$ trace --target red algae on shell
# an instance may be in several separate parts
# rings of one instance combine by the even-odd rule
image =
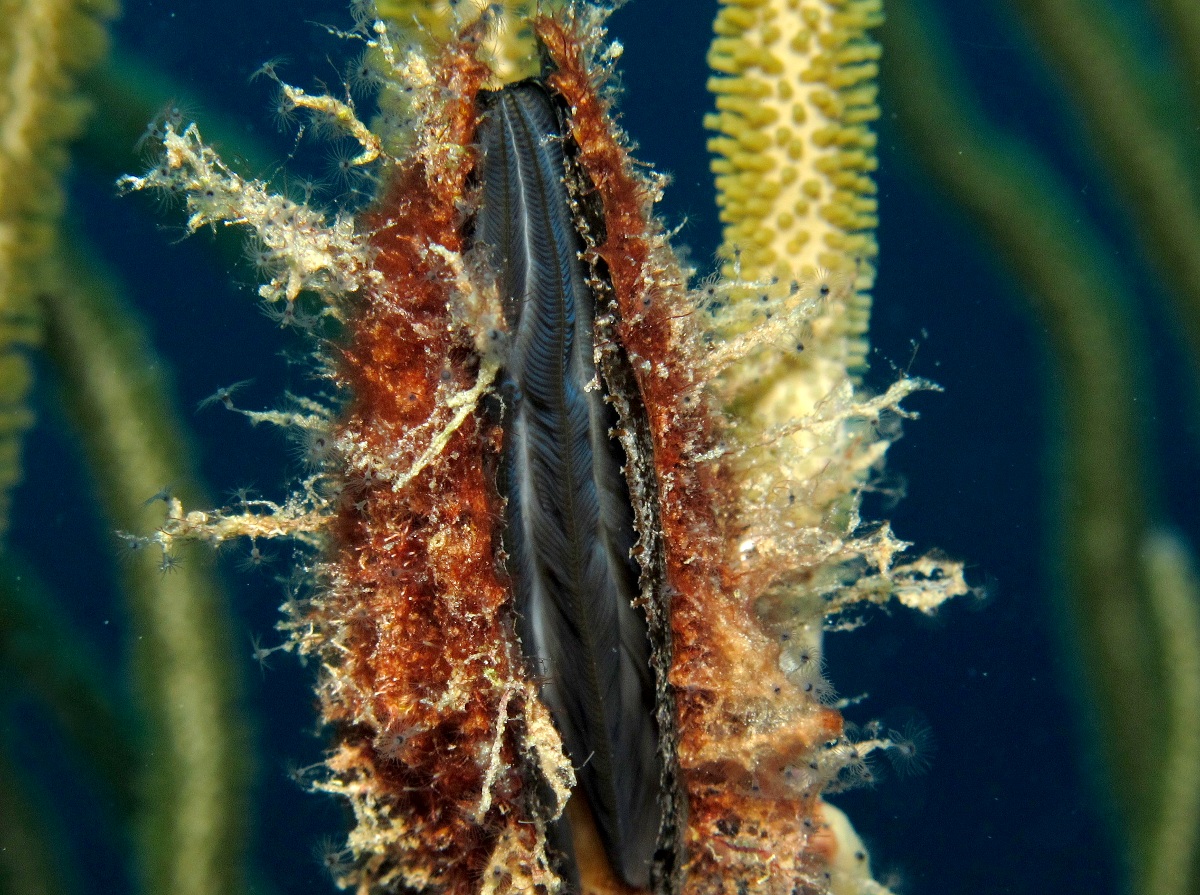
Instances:
[[[187,198],[191,229],[222,222],[248,226],[270,259],[271,280],[260,293],[294,321],[311,297],[314,318],[338,321],[319,351],[321,369],[342,398],[336,409],[303,399],[285,411],[246,412],[253,419],[318,433],[318,467],[288,500],[199,513],[170,502],[167,523],[153,537],[166,552],[175,539],[295,537],[313,550],[305,591],[284,606],[293,648],[317,664],[320,711],[334,742],[313,787],[347,799],[355,824],[333,870],[339,883],[363,893],[411,890],[463,894],[563,890],[565,855],[548,838],[575,785],[574,771],[539,691],[539,670],[522,657],[503,544],[504,502],[497,481],[504,432],[493,386],[504,363],[505,325],[493,269],[467,239],[478,198],[477,96],[492,74],[477,58],[481,24],[433,47],[400,47],[381,22],[366,40],[406,117],[399,128],[376,138],[346,102],[289,89],[294,102],[359,140],[379,173],[379,194],[364,213],[327,215],[234,174],[189,126],[182,134],[166,125],[160,164],[125,187],[168,189]],[[639,605],[648,619],[661,739],[663,821],[650,887],[657,892],[724,895],[878,892],[852,831],[821,795],[867,776],[866,755],[892,745],[880,737],[850,740],[821,670],[819,638],[827,615],[894,598],[925,612],[966,587],[956,564],[896,560],[908,545],[857,520],[858,492],[887,445],[874,423],[921,383],[902,381],[882,395],[863,398],[846,379],[807,417],[766,433],[748,428],[735,411],[739,392],[786,347],[839,283],[709,283],[694,291],[653,210],[664,183],[632,162],[629,142],[613,122],[601,11],[583,6],[531,22],[547,63],[541,81],[561,103],[569,135],[565,176],[597,307],[596,363],[617,413],[638,540]],[[586,811],[572,803],[584,891],[623,892],[586,838]],[[713,294],[756,294],[775,311],[759,326],[762,304],[729,327],[710,312]],[[826,460],[811,481],[795,474],[796,433],[821,444]]]

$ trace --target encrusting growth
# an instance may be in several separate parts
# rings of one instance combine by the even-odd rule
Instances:
[[[322,713],[335,742],[314,787],[344,796],[356,817],[337,880],[364,893],[411,889],[458,893],[564,890],[576,869],[584,892],[633,892],[595,846],[574,791],[578,772],[541,697],[541,669],[522,653],[500,483],[509,401],[497,386],[516,362],[496,258],[470,241],[488,194],[479,188],[481,90],[494,88],[493,72],[476,57],[489,23],[486,15],[427,42],[400,42],[387,24],[363,22],[358,32],[389,91],[404,98],[404,120],[383,116],[370,136],[348,103],[311,97],[300,105],[358,138],[382,185],[374,205],[354,219],[279,199],[262,183],[237,179],[201,141],[196,127],[164,130],[162,161],[126,189],[166,189],[186,196],[191,224],[243,224],[277,259],[262,297],[288,309],[313,303],[312,318],[335,317],[340,330],[317,362],[342,399],[335,409],[295,397],[288,411],[243,412],[253,420],[326,433],[325,448],[294,496],[280,504],[248,500],[225,512],[190,512],[171,501],[166,524],[150,538],[168,552],[177,539],[296,537],[311,549],[305,588],[284,606],[292,647],[317,663]],[[595,384],[611,399],[636,537],[637,607],[648,627],[661,778],[660,825],[647,888],[664,894],[877,892],[852,829],[820,796],[867,777],[866,755],[895,745],[883,737],[848,738],[820,665],[820,631],[830,615],[850,625],[856,605],[895,599],[926,612],[966,588],[956,564],[899,560],[907,545],[858,519],[858,492],[887,447],[878,432],[918,383],[903,380],[879,396],[860,398],[846,374],[812,385],[820,396],[799,416],[747,414],[798,340],[858,294],[846,270],[708,280],[692,291],[653,209],[663,182],[633,165],[627,140],[613,123],[606,84],[615,54],[603,45],[603,12],[583,5],[530,23],[547,61],[538,84],[562,114],[564,177],[588,299],[595,302]],[[574,843],[556,842],[554,830],[570,799]]]

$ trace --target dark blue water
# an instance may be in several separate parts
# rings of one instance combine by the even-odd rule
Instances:
[[[899,610],[876,616],[864,630],[829,637],[830,675],[841,693],[870,695],[850,716],[927,722],[938,744],[928,773],[908,780],[885,775],[875,787],[838,797],[869,844],[877,870],[907,893],[1118,892],[1122,886],[1112,838],[1119,829],[1086,738],[1074,663],[1062,646],[1063,615],[1049,584],[1047,509],[1051,483],[1054,386],[1043,339],[1011,278],[956,211],[937,199],[885,120],[880,149],[881,260],[872,331],[872,384],[885,385],[898,367],[939,382],[946,391],[912,399],[921,414],[893,450],[889,466],[907,482],[907,498],[886,512],[903,538],[969,561],[975,582],[989,582],[989,599],[949,607],[933,622]],[[248,485],[278,496],[288,486],[291,464],[285,440],[219,411],[194,416],[190,409],[220,386],[252,377],[244,403],[267,407],[286,389],[307,387],[279,354],[302,346],[259,313],[246,274],[231,276],[215,258],[207,235],[179,241],[178,218],[154,215],[146,203],[114,197],[111,184],[79,175],[71,187],[88,233],[119,271],[170,369],[213,495]],[[1080,190],[1140,300],[1158,352],[1148,363],[1157,378],[1146,420],[1160,437],[1157,459],[1167,517],[1195,537],[1200,534],[1197,495],[1194,425],[1186,416],[1185,353],[1121,224],[1119,212],[1050,76],[990,0],[970,4],[941,0],[954,43],[989,114],[1033,140]],[[337,3],[130,2],[114,33],[119,46],[158,65],[203,99],[193,116],[229,115],[283,161],[293,144],[270,125],[270,90],[246,78],[265,58],[286,54],[291,82],[336,81],[350,50],[311,22],[347,23]],[[251,634],[271,644],[281,592],[271,573],[239,573],[228,560],[226,581],[239,627],[233,649],[244,677],[257,748],[253,853],[256,873],[279,893],[328,892],[333,887],[313,853],[321,837],[343,831],[341,811],[329,798],[300,791],[285,768],[313,763],[323,748],[311,705],[310,672],[282,654],[263,672],[251,658]],[[675,178],[661,210],[703,269],[719,241],[701,119],[710,106],[704,58],[716,4],[710,0],[637,0],[612,17],[611,33],[624,44],[622,122],[640,146],[638,155]],[[120,688],[123,629],[108,527],[99,514],[73,438],[44,384],[12,541],[30,557],[98,650]],[[107,817],[45,718],[23,703],[17,737],[66,834],[65,861],[94,893],[129,891],[119,840],[104,833]],[[321,172],[319,152],[298,162]]]

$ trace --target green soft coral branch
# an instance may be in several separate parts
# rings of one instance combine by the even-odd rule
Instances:
[[[79,88],[80,78],[108,52],[104,22],[117,11],[112,0],[0,0],[0,307],[0,531],[7,525],[9,492],[20,478],[19,443],[32,418],[26,405],[32,379],[26,353],[43,339],[63,383],[64,400],[76,419],[104,505],[114,526],[130,531],[152,530],[162,509],[142,501],[169,483],[198,495],[190,454],[156,359],[137,325],[95,260],[70,257],[60,229],[65,200],[61,181],[68,165],[68,144],[79,135],[91,104]],[[248,746],[230,654],[230,619],[209,558],[198,552],[167,576],[160,557],[136,556],[124,567],[124,583],[133,621],[135,682],[144,738],[132,755],[132,730],[112,737],[105,760],[136,779],[136,793],[117,768],[104,766],[126,808],[136,808],[144,891],[220,895],[243,891],[247,814]],[[20,672],[54,708],[64,708],[68,730],[84,738],[88,732],[79,712],[106,720],[84,685],[73,708],[61,685],[82,669],[16,651]],[[11,866],[25,892],[36,866]],[[114,115],[148,94],[143,90],[108,108]],[[88,83],[97,94],[113,84],[95,76]],[[13,800],[9,820],[25,831]],[[122,138],[118,153],[133,148],[135,136]]]
[[[884,33],[884,77],[901,125],[927,171],[981,229],[1024,286],[1031,308],[1047,335],[1061,383],[1064,451],[1057,515],[1069,598],[1103,734],[1103,745],[1132,846],[1138,891],[1175,894],[1195,891],[1197,877],[1157,872],[1158,866],[1190,867],[1190,859],[1163,856],[1162,818],[1179,814],[1181,768],[1193,779],[1200,770],[1200,751],[1193,737],[1175,734],[1192,699],[1181,690],[1171,642],[1192,629],[1164,621],[1158,591],[1146,577],[1143,552],[1155,545],[1145,507],[1148,497],[1137,409],[1139,361],[1148,356],[1104,244],[1057,175],[1027,145],[987,123],[972,99],[953,86],[965,80],[951,68],[951,53],[912,3],[892,0]]]
[[[137,704],[144,717],[146,748],[142,756],[140,836],[144,891],[177,895],[232,895],[244,889],[244,864],[249,810],[247,783],[251,745],[241,711],[231,652],[231,620],[226,602],[216,582],[212,558],[201,548],[166,559],[146,549],[127,559],[122,580],[131,615]],[[163,368],[130,310],[116,293],[103,266],[95,258],[75,256],[65,260],[55,287],[45,292],[46,349],[61,381],[63,401],[78,428],[103,506],[113,527],[128,532],[149,532],[162,523],[162,503],[146,500],[169,484],[183,498],[203,503],[191,454]]]
[[[1068,90],[1108,175],[1116,186],[1146,256],[1157,267],[1168,286],[1168,296],[1189,340],[1195,381],[1200,382],[1200,292],[1200,176],[1175,128],[1155,112],[1154,81],[1109,5],[1089,0],[1011,0]],[[1200,34],[1179,34],[1181,47]],[[1196,12],[1178,17],[1195,24]],[[1200,43],[1188,52],[1200,53]],[[1171,83],[1170,88],[1179,92],[1179,85]]]
[[[1200,5],[1193,0],[1151,0],[1151,5],[1157,9],[1164,25],[1178,63],[1184,73],[1183,84],[1191,103],[1193,120],[1200,120]]]
[[[21,772],[11,760],[6,739],[0,735],[0,895],[73,895],[75,889],[68,885],[56,834],[61,834],[61,830],[54,829],[42,808],[43,802],[34,795]],[[0,703],[0,710],[7,709],[7,705]]]
[[[1153,846],[1146,866],[1144,891],[1156,895],[1171,895],[1196,891],[1200,872],[1200,763],[1196,758],[1200,753],[1200,583],[1194,558],[1185,542],[1172,533],[1154,532],[1146,541],[1143,552],[1145,584],[1151,600],[1162,645],[1170,708],[1165,736],[1171,744],[1161,776],[1170,783],[1165,789],[1155,829],[1149,838]]]
[[[162,69],[132,55],[117,45],[101,65],[96,66],[82,81],[81,88],[89,103],[105,110],[105,114],[92,116],[76,148],[76,162],[103,181],[111,182],[133,169],[140,169],[158,145],[148,130],[161,123],[163,112],[191,115],[198,109],[203,110],[204,131],[207,138],[239,172],[246,176],[259,177],[279,168],[279,156],[255,139],[243,124],[221,110],[212,98],[187,87]]]
[[[56,249],[59,220],[65,200],[60,182],[68,163],[67,143],[80,132],[89,107],[74,90],[79,75],[103,57],[108,47],[104,23],[117,12],[115,0],[0,0],[0,319],[0,535],[7,528],[11,489],[20,479],[20,441],[33,420],[27,404],[32,378],[25,352],[40,340],[34,300]]]
[[[14,693],[23,687],[46,706],[80,756],[104,786],[120,818],[127,819],[134,813],[137,801],[134,780],[139,754],[134,723],[113,693],[120,692],[95,658],[91,644],[72,626],[34,570],[11,556],[0,557],[0,677],[9,682]]]
[[[113,810],[112,819],[127,822],[136,811],[135,775],[139,760],[134,727],[128,714],[119,709],[112,680],[98,665],[91,646],[62,613],[34,570],[11,556],[0,556],[0,678],[8,684],[0,709],[9,725],[15,713],[19,719],[25,697],[34,696],[57,722],[82,763],[100,782],[105,804]],[[0,895],[66,895],[80,890],[76,873],[63,860],[66,819],[46,811],[47,792],[12,759],[18,749],[28,750],[33,744],[25,741],[15,745],[9,741],[21,738],[14,727],[7,736],[0,732]]]

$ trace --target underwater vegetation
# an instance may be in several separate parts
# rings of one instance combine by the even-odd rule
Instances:
[[[714,4],[688,12],[640,0],[607,22],[625,54],[601,60],[638,158],[674,175],[668,187],[612,160],[627,147],[584,108],[590,78],[552,87],[568,104],[580,178],[604,197],[580,236],[598,257],[582,275],[613,312],[627,361],[606,353],[600,372],[625,426],[638,533],[658,532],[641,553],[654,664],[680,704],[656,703],[676,810],[656,843],[649,877],[661,889],[803,884],[810,891],[1195,890],[1200,664],[1196,616],[1196,352],[1189,336],[1195,158],[1189,108],[1197,29],[1186,4],[983,4],[972,10],[889,0],[880,28],[872,4],[728,3],[709,60],[730,82],[704,93]],[[451,277],[414,274],[404,227],[429,232],[436,214],[385,219],[369,209],[385,173],[358,163],[372,150],[447,173],[436,196],[458,221],[473,166],[446,136],[413,151],[398,122],[467,126],[476,107],[438,81],[438,41],[370,114],[380,61],[328,30],[354,27],[346,9],[155,10],[128,4],[107,57],[101,25],[115,10],[26,1],[4,16],[0,244],[4,251],[6,447],[12,491],[0,642],[7,689],[0,783],[0,887],[20,891],[329,891],[333,879],[361,887],[553,887],[571,862],[553,833],[563,794],[521,795],[530,762],[563,790],[593,759],[555,749],[542,666],[514,653],[504,623],[505,584],[469,545],[504,515],[469,456],[501,457],[516,440],[474,404],[514,362],[477,321],[506,319],[455,223],[440,240]],[[421,496],[424,517],[471,519],[453,535],[428,531],[405,544],[436,559],[439,586],[496,612],[488,660],[440,603],[413,603],[403,632],[433,618],[424,641],[396,636],[395,671],[339,664],[406,574],[361,519],[406,519]],[[821,108],[843,128],[788,131],[764,110],[796,98],[754,79],[781,74],[742,46],[792,46],[798,6],[872,19],[869,37],[838,45],[841,102]],[[470,765],[428,748],[418,714],[393,715],[389,697],[464,648],[462,737],[483,723],[483,801],[462,806],[452,787],[479,783]],[[453,279],[455,332],[419,351],[389,343],[396,319],[361,320],[341,292],[418,296]],[[853,607],[905,592],[916,603],[934,567],[957,568],[930,548],[971,563],[971,581],[990,583],[936,615]],[[831,795],[869,845],[875,880],[836,868],[819,794],[871,775],[875,785]],[[690,557],[726,563],[719,534],[729,518],[747,520],[737,562],[718,573],[759,595],[752,612],[706,588]],[[338,415],[336,376],[358,376],[353,394],[400,393],[390,382],[428,382],[416,405]],[[261,183],[257,242],[183,228],[246,213],[249,183]],[[811,161],[814,146],[837,157],[820,171],[850,194],[835,200],[780,160],[754,174],[755,157]],[[118,174],[155,177],[162,142],[177,149],[152,202],[112,196]],[[601,883],[590,872],[618,847],[583,853],[575,858],[589,889],[644,883],[635,867]],[[416,821],[444,795],[463,824],[452,836]],[[875,39],[884,47],[878,173],[873,162]],[[664,461],[680,432],[692,442],[664,491]],[[724,195],[718,235],[704,126]],[[898,398],[923,413],[899,441]],[[919,548],[893,568],[891,530]],[[724,497],[672,504],[697,481]],[[378,425],[394,426],[391,455],[376,462]],[[349,819],[312,788],[338,791],[354,809]],[[733,717],[756,719],[755,738],[735,739]],[[936,381],[946,392],[906,395],[912,379]],[[626,267],[643,249],[655,286]],[[799,415],[818,445],[788,442]],[[313,235],[303,250],[275,241],[283,231]],[[738,836],[762,835],[755,849],[720,851]],[[602,235],[620,232],[629,248],[607,256]],[[207,160],[191,121],[230,166]],[[756,447],[704,467],[738,439]],[[849,237],[803,238],[823,221]],[[181,542],[241,536],[220,550]],[[429,486],[387,488],[430,469]],[[322,554],[329,529],[349,553]],[[693,623],[670,616],[694,600]],[[448,313],[435,295],[421,313]]]

